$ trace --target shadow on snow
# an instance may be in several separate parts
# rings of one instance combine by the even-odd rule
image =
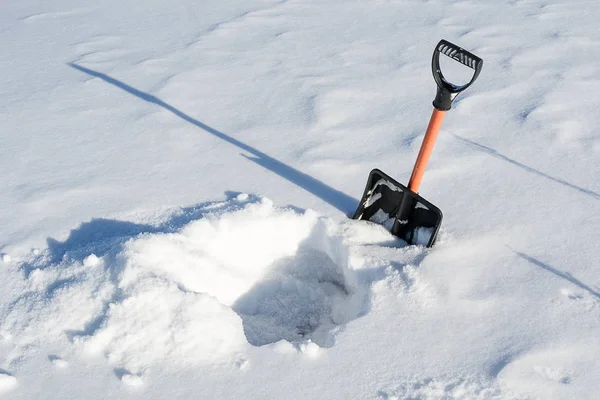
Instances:
[[[600,293],[584,283],[572,276],[569,272],[561,271],[553,267],[548,264],[543,262],[524,253],[511,249],[515,254],[524,259],[532,264],[537,266],[561,278],[566,280],[571,283],[586,291],[593,296],[600,299]]]
[[[498,152],[492,148],[483,145],[455,134],[452,134],[455,138],[468,146],[497,158],[508,162],[526,171],[563,185],[569,188],[596,199],[600,201],[600,194],[591,190],[575,185],[564,180],[550,175],[526,165],[520,162],[510,158]]]
[[[100,79],[145,101],[156,105],[166,110],[185,121],[220,139],[225,141],[252,155],[252,157],[244,156],[249,160],[269,170],[326,202],[347,215],[351,215],[359,201],[329,186],[323,182],[308,175],[268,155],[245,143],[213,128],[203,123],[153,95],[143,92],[107,75],[70,62],[69,66],[79,71]]]
[[[347,269],[347,254],[342,239],[327,236],[325,225],[317,224],[308,237],[300,244],[296,254],[277,260],[270,265],[264,278],[237,299],[232,308],[241,318],[246,338],[251,345],[260,346],[281,340],[294,341],[310,339],[322,347],[330,347],[334,345],[333,329],[367,313],[370,306],[368,291],[369,279]],[[101,311],[85,324],[82,330],[68,330],[64,332],[72,341],[78,337],[94,335],[102,326],[108,315],[111,304],[123,301],[123,294],[119,287],[119,275],[123,267],[117,258],[129,240],[143,234],[175,233],[189,223],[214,213],[232,212],[262,200],[253,194],[243,201],[236,200],[239,193],[226,191],[226,200],[207,202],[177,210],[164,222],[154,225],[100,218],[85,222],[73,230],[64,241],[48,238],[48,250],[29,263],[22,266],[26,278],[36,269],[61,268],[61,264],[82,263],[91,254],[105,258],[104,267],[115,288],[114,293],[103,302]],[[76,283],[77,277],[59,278],[48,285],[40,295],[51,300],[60,289]],[[298,213],[304,211],[293,207],[289,207]]]

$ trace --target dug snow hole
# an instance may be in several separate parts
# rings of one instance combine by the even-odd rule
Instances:
[[[177,233],[145,235],[130,241],[123,252],[125,271],[122,275],[121,284],[127,285],[138,280],[140,276],[150,273],[166,277],[177,284],[183,291],[208,294],[224,305],[231,308],[242,318],[245,336],[250,344],[259,346],[283,340],[292,341],[309,339],[323,347],[332,346],[331,329],[356,317],[363,307],[364,299],[363,292],[358,288],[348,267],[348,253],[341,237],[336,236],[331,222],[310,211],[303,213],[273,207],[271,202],[263,199],[240,210],[207,217],[190,223]]]

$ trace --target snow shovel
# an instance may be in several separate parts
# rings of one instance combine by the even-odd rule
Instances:
[[[435,48],[432,59],[432,68],[433,76],[437,85],[437,93],[433,103],[434,109],[407,187],[401,184],[378,169],[374,169],[370,173],[366,187],[358,208],[352,218],[366,220],[384,225],[392,233],[412,245],[423,245],[430,247],[434,245],[442,220],[442,213],[440,209],[419,195],[418,190],[446,111],[450,110],[453,101],[457,95],[472,85],[480,73],[483,63],[482,59],[467,51],[445,40],[441,40]],[[443,75],[440,66],[440,53],[474,70],[473,76],[468,83],[461,85],[450,83]]]

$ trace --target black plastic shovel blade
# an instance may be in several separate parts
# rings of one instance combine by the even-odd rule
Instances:
[[[370,173],[366,187],[358,208],[352,219],[365,220],[380,224],[387,228],[390,232],[412,245],[423,245],[430,247],[434,245],[443,217],[441,210],[423,198],[378,169],[374,169]]]

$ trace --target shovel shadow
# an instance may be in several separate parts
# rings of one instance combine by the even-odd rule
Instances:
[[[250,153],[253,157],[244,156],[259,165],[269,170],[326,202],[347,215],[353,213],[358,201],[350,196],[272,157],[247,144],[209,126],[192,117],[155,96],[132,87],[123,82],[109,76],[74,63],[68,63],[69,66],[81,72],[100,79],[145,101],[157,105],[183,120],[218,138],[235,146],[244,151]]]
[[[452,134],[456,139],[470,147],[488,154],[499,159],[506,161],[526,171],[537,175],[563,185],[571,189],[573,189],[581,193],[589,196],[600,201],[600,193],[575,185],[564,180],[550,175],[521,163],[502,154],[491,148],[478,143],[455,134]]]
[[[596,298],[600,299],[600,293],[594,290],[594,289],[572,276],[570,273],[558,270],[547,264],[541,261],[526,254],[511,249],[515,254],[529,262],[561,278],[566,280],[571,283],[586,291]]]

